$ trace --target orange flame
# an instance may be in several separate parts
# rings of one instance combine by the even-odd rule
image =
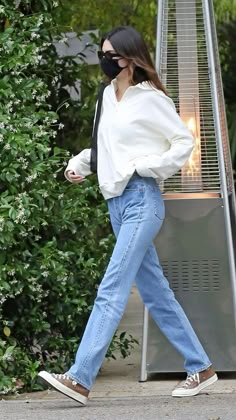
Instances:
[[[201,164],[200,166],[201,158],[201,148],[200,137],[199,137],[195,119],[196,118],[192,117],[188,120],[187,125],[188,127],[192,133],[195,140],[195,145],[189,159],[184,168],[185,170],[185,174],[193,179],[200,181],[201,179]]]

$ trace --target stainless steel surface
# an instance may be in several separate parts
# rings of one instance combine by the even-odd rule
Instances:
[[[163,13],[164,9],[163,8],[163,1],[158,1],[158,8],[157,23],[156,40],[157,38],[156,47],[156,60],[155,65],[156,63],[156,68],[159,69],[160,67],[160,61],[161,55],[163,59],[163,51],[166,52],[167,50],[166,45],[162,45],[164,44],[161,42],[162,37],[161,35],[162,27],[162,23],[164,18]],[[166,84],[164,80],[163,79],[163,83]]]
[[[146,360],[147,355],[148,335],[148,311],[146,307],[144,307],[143,316],[143,329],[142,346],[142,350],[141,367],[140,378],[140,382],[143,382],[147,380],[147,368],[146,370],[147,362],[147,358]]]
[[[234,307],[227,249],[226,227],[224,221],[224,212],[222,198],[213,199],[178,200],[169,200],[165,202],[166,210],[166,219],[162,229],[156,240],[157,249],[163,269],[178,300],[181,304],[215,367],[218,371],[236,371],[236,337],[233,313]],[[147,358],[147,372],[166,372],[183,371],[183,359],[167,341],[149,316]]]
[[[214,16],[209,7],[209,0],[203,0],[205,14],[206,26],[210,30],[206,31],[206,36],[208,48],[209,66],[211,82],[211,86],[214,110],[215,120],[216,137],[219,157],[218,156],[220,169],[222,192],[223,200],[224,216],[226,227],[226,239],[227,253],[229,262],[230,276],[232,288],[233,307],[232,311],[236,328],[236,272],[235,257],[233,243],[233,234],[232,230],[230,212],[228,194],[228,186],[231,187],[231,183],[227,181],[226,167],[230,168],[230,161],[229,150],[227,151],[227,128],[220,123],[220,115],[221,115],[219,103],[223,101],[223,91],[220,91],[220,87],[216,79],[215,67],[218,64],[218,73],[220,72],[219,63],[216,62],[214,55],[214,50],[216,57],[216,52],[214,48],[213,39]],[[228,170],[228,179],[233,172]],[[225,130],[223,133],[223,126]],[[221,121],[223,120],[223,115]]]

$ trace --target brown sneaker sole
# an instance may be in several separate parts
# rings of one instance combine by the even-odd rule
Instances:
[[[42,371],[37,375],[41,378],[48,384],[54,388],[56,390],[76,401],[83,405],[86,405],[88,398],[66,386],[56,379],[49,373],[45,371]]]
[[[197,395],[200,391],[216,382],[218,379],[217,374],[214,375],[207,380],[201,383],[196,387],[191,389],[179,388],[179,389],[177,388],[172,391],[172,396],[175,397],[184,397],[193,396]]]

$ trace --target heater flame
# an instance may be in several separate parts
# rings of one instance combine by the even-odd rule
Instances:
[[[201,179],[201,164],[200,166],[201,158],[201,145],[196,124],[196,120],[193,116],[187,121],[187,125],[193,136],[195,140],[195,145],[193,150],[188,161],[184,167],[185,171],[185,173],[187,176],[192,178],[192,180],[200,181]]]
[[[193,134],[197,133],[196,132],[196,123],[194,118],[192,117],[188,120],[187,125],[188,127]]]

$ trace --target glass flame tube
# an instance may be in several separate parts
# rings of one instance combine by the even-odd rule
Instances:
[[[199,85],[198,68],[197,34],[196,11],[196,0],[189,0],[185,2],[182,0],[176,0],[176,20],[177,42],[178,64],[179,103],[179,110],[181,118],[189,128],[193,135],[195,140],[195,146],[190,158],[182,170],[182,187],[183,191],[202,191],[201,158],[200,129]]]

